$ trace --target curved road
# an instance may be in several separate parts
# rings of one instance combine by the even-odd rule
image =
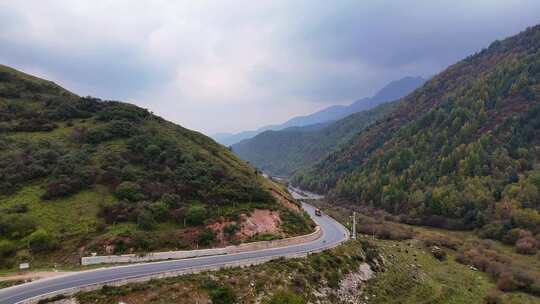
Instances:
[[[304,253],[318,251],[335,246],[348,239],[349,233],[341,224],[324,214],[320,217],[314,215],[314,206],[303,204],[304,209],[308,212],[315,222],[320,225],[323,234],[320,238],[314,241],[302,244],[285,247],[259,250],[241,253],[159,262],[102,268],[97,270],[82,271],[48,279],[44,279],[0,290],[0,304],[8,304],[23,303],[28,300],[38,296],[49,294],[53,295],[60,291],[72,288],[113,282],[128,279],[139,278],[166,272],[177,271],[202,267],[226,265],[231,263],[252,260],[296,255]]]

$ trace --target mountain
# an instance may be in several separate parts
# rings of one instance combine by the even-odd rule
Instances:
[[[210,136],[219,143],[225,146],[230,146],[245,139],[251,138],[267,130],[277,130],[281,128],[277,125],[268,125],[270,126],[265,126],[255,130],[244,131],[237,133],[217,133]]]
[[[422,85],[425,81],[422,77],[405,77],[401,79],[391,82],[371,97],[360,99],[349,105],[340,105],[332,106],[307,116],[301,116],[293,118],[284,123],[281,127],[302,126],[324,122],[338,120],[347,116],[353,113],[371,109],[382,103],[383,103],[395,100],[407,95],[417,88]]]
[[[92,253],[119,253],[194,247],[245,241],[262,233],[272,234],[276,237],[304,233],[310,229],[304,217],[277,203],[286,196],[278,186],[265,179],[254,169],[239,159],[227,149],[203,135],[166,121],[145,109],[126,103],[77,96],[53,83],[25,74],[4,66],[0,66],[0,267],[11,267],[17,261],[30,260],[40,265],[51,262],[52,256],[55,263],[78,263],[78,257]],[[282,214],[286,215],[273,230],[260,230],[249,214],[256,209],[260,213],[257,217],[273,216],[278,223]],[[250,221],[250,231],[243,224],[246,220]],[[225,235],[223,227],[229,227]]]
[[[292,182],[311,190],[328,193],[335,202],[343,202],[383,209],[400,217],[404,222],[459,229],[477,228],[481,236],[499,239],[518,246],[518,250],[534,249],[536,242],[533,236],[540,233],[540,24],[502,41],[495,41],[488,48],[449,67],[408,96],[384,118],[356,135],[338,150],[332,153],[310,168],[297,173]]]
[[[215,140],[223,145],[230,146],[243,140],[251,138],[265,131],[272,130],[280,130],[295,126],[304,126],[323,123],[326,123],[340,119],[357,112],[370,109],[382,103],[398,99],[408,94],[425,82],[424,78],[418,77],[405,77],[401,79],[391,82],[371,97],[360,99],[349,105],[338,105],[329,107],[309,115],[294,117],[282,124],[265,126],[256,130],[244,131],[236,134],[226,133],[219,133],[212,135]]]
[[[373,109],[355,113],[337,121],[322,123],[300,127],[292,127],[277,131],[266,131],[250,139],[244,140],[232,146],[233,152],[243,159],[248,161],[255,166],[275,176],[288,176],[301,168],[312,165],[344,143],[354,135],[366,127],[382,117],[396,106],[397,102],[383,103]]]

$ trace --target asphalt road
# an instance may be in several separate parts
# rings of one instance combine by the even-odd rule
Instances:
[[[320,217],[314,215],[314,207],[304,203],[304,208],[321,227],[323,234],[321,238],[311,242],[292,246],[260,250],[241,253],[170,261],[128,265],[124,266],[103,268],[96,270],[82,271],[48,279],[44,279],[0,290],[0,304],[8,304],[21,303],[34,297],[52,293],[71,288],[103,283],[110,283],[121,280],[133,278],[138,278],[165,272],[208,266],[218,266],[233,262],[239,262],[252,259],[287,256],[308,252],[318,251],[335,245],[347,239],[349,233],[341,224],[324,214]]]

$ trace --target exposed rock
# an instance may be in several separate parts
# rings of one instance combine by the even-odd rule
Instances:
[[[364,263],[359,266],[357,271],[348,274],[340,280],[339,290],[333,290],[327,287],[321,289],[314,292],[314,295],[319,298],[326,298],[330,294],[335,294],[337,298],[341,299],[340,303],[359,303],[362,298],[363,284],[366,280],[367,281],[374,277],[374,272],[369,264]],[[368,297],[367,295],[364,297]]]

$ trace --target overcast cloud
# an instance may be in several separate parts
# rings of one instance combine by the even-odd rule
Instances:
[[[0,62],[55,81],[78,94],[133,102],[184,126],[208,133],[249,129],[272,123],[279,123],[295,115],[306,114],[329,105],[349,102],[371,94],[389,81],[406,76],[428,76],[436,73],[458,60],[489,45],[491,41],[509,36],[540,22],[540,0],[360,1],[200,1],[138,1],[0,0]]]

